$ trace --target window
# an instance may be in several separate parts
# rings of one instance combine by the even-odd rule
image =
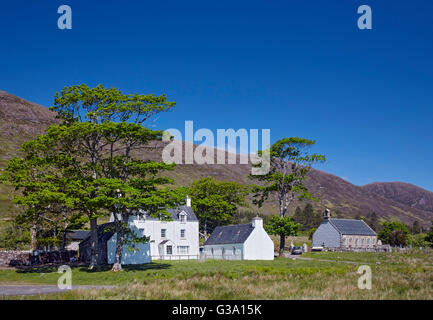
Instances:
[[[211,248],[211,254],[214,255],[214,250],[215,249]]]
[[[173,246],[169,245],[167,246],[166,247],[166,254],[168,255],[172,255],[172,247]]]
[[[358,246],[358,238],[356,238],[355,241],[355,246]]]
[[[185,229],[181,229],[180,232],[180,236],[183,240],[185,238],[186,230]]]
[[[185,212],[183,212],[179,214],[179,218],[180,222],[185,223],[186,221],[186,216]]]
[[[349,243],[352,243],[352,238],[349,238]]]
[[[226,254],[225,253],[225,248],[222,248],[222,255]]]
[[[363,247],[364,243],[364,238],[362,238],[361,240],[361,244]]]
[[[166,229],[161,229],[161,238],[165,238],[166,236]]]
[[[236,255],[236,247],[233,247],[233,255]]]
[[[177,253],[180,254],[188,254],[189,252],[189,246],[177,246]]]
[[[367,244],[370,244],[370,240],[371,239],[367,238]]]

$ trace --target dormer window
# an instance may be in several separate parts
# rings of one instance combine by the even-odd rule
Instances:
[[[180,222],[185,223],[187,221],[187,217],[186,213],[182,211],[183,212],[179,213],[179,218]]]

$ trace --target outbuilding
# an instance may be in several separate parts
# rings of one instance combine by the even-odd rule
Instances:
[[[274,260],[274,243],[263,227],[263,219],[255,216],[249,224],[234,225],[228,226],[220,226],[215,228],[211,235],[204,244],[203,253],[207,258],[231,260]]]

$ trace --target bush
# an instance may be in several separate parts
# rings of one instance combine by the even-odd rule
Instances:
[[[427,247],[431,245],[431,243],[427,241],[427,234],[423,233],[418,233],[420,234],[412,234],[414,235],[409,234],[406,241],[407,245],[411,245],[413,247],[423,247],[423,248]]]
[[[12,223],[8,223],[0,227],[0,248],[11,250],[21,250],[27,248],[31,241],[30,238],[30,233],[21,226],[13,222]]]

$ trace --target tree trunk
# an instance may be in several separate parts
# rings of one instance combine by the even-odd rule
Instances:
[[[63,252],[65,251],[66,245],[66,239],[67,241],[66,236],[67,232],[65,231],[63,231],[62,240],[60,251]]]
[[[285,245],[285,237],[284,235],[280,235],[280,248],[279,255],[280,257],[283,256]]]
[[[90,264],[89,269],[92,270],[96,267],[98,266],[98,255],[99,257],[98,250],[98,244],[97,223],[97,219],[95,218],[91,218],[90,221],[90,231],[91,235],[90,240],[91,247],[90,254],[91,255],[90,260]]]
[[[32,252],[37,249],[37,236],[36,223],[35,223],[33,224],[32,224],[30,232],[31,238],[31,248]]]
[[[207,221],[205,218],[204,223],[204,239],[206,242],[207,238]]]
[[[113,264],[112,271],[118,272],[116,271],[122,271],[122,263],[123,246],[124,230],[122,225],[119,229],[119,227],[115,228],[117,229],[116,248],[114,266]]]

